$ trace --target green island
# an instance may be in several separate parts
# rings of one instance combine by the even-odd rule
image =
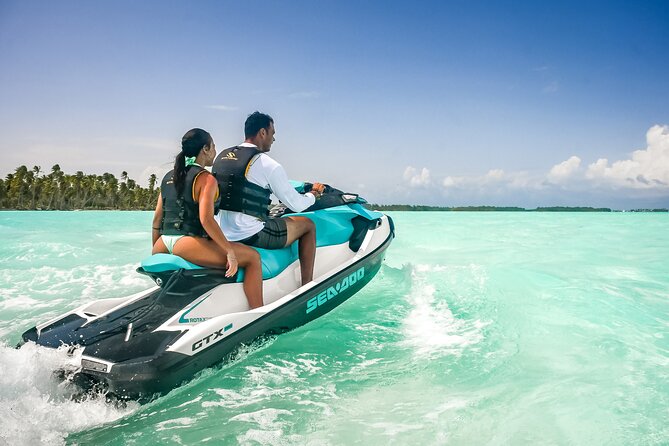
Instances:
[[[44,172],[39,165],[29,169],[24,165],[18,167],[4,179],[0,179],[0,210],[154,210],[160,190],[156,185],[157,179],[154,173],[148,179],[148,187],[144,188],[128,177],[127,172],[123,171],[119,178],[109,172],[101,175],[85,174],[81,171],[71,174],[65,174],[57,163],[51,169],[49,173]],[[618,212],[609,208],[553,206],[530,209],[519,207],[489,206],[459,206],[455,207],[397,204],[388,205],[378,204],[365,204],[368,208],[383,211],[468,211],[483,212],[487,211],[504,212]],[[628,212],[669,212],[665,207],[657,209],[633,209]]]
[[[156,186],[157,177],[153,173],[148,180],[148,188],[141,187],[123,171],[119,180],[111,172],[100,175],[84,174],[81,170],[71,175],[63,172],[57,163],[49,173],[44,173],[39,165],[29,169],[23,165],[18,167],[4,179],[0,179],[0,209],[7,210],[150,210],[155,208],[159,190]]]
[[[436,206],[395,204],[391,205],[373,204],[367,204],[366,207],[381,211],[442,211],[461,211],[484,212],[488,211],[501,212],[622,212],[608,208],[585,207],[581,206],[577,207],[560,206],[544,207],[538,207],[534,209],[530,209],[519,207],[489,206],[468,206],[448,207]],[[669,212],[669,209],[663,208],[657,208],[653,209],[634,209],[624,212]]]

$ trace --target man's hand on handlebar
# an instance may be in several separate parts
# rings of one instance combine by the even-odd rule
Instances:
[[[325,190],[325,185],[321,183],[313,183],[312,187],[311,192],[317,199],[321,197]]]

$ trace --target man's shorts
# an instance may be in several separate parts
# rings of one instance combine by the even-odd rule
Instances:
[[[240,241],[240,243],[260,248],[269,249],[279,249],[285,247],[287,240],[287,229],[286,220],[283,218],[269,218],[265,223],[263,230],[248,238]]]

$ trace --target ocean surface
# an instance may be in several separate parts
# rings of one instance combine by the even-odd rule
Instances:
[[[65,353],[29,346],[13,349],[24,330],[90,300],[132,294],[153,284],[133,271],[141,259],[150,254],[151,212],[95,212],[0,212],[0,445],[190,445],[194,444],[293,445],[669,445],[669,214],[635,213],[558,213],[392,212],[397,236],[377,277],[361,292],[325,316],[294,331],[244,348],[234,361],[205,371],[183,386],[147,404],[112,405],[96,394],[81,402],[71,401],[72,389],[54,378],[52,370],[73,365]]]

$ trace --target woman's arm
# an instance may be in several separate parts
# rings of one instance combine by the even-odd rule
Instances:
[[[162,204],[162,196],[159,194],[156,207],[154,214],[152,225],[152,245],[153,247],[160,236],[160,227],[163,215]]]
[[[201,224],[211,239],[227,253],[228,266],[227,264],[226,276],[229,277],[235,274],[238,268],[237,260],[232,246],[223,233],[220,227],[214,218],[214,201],[215,195],[218,190],[218,184],[214,176],[206,172],[204,172],[197,177],[196,194],[199,189],[198,197],[195,197],[199,204],[199,216]],[[197,188],[200,184],[201,188]]]

